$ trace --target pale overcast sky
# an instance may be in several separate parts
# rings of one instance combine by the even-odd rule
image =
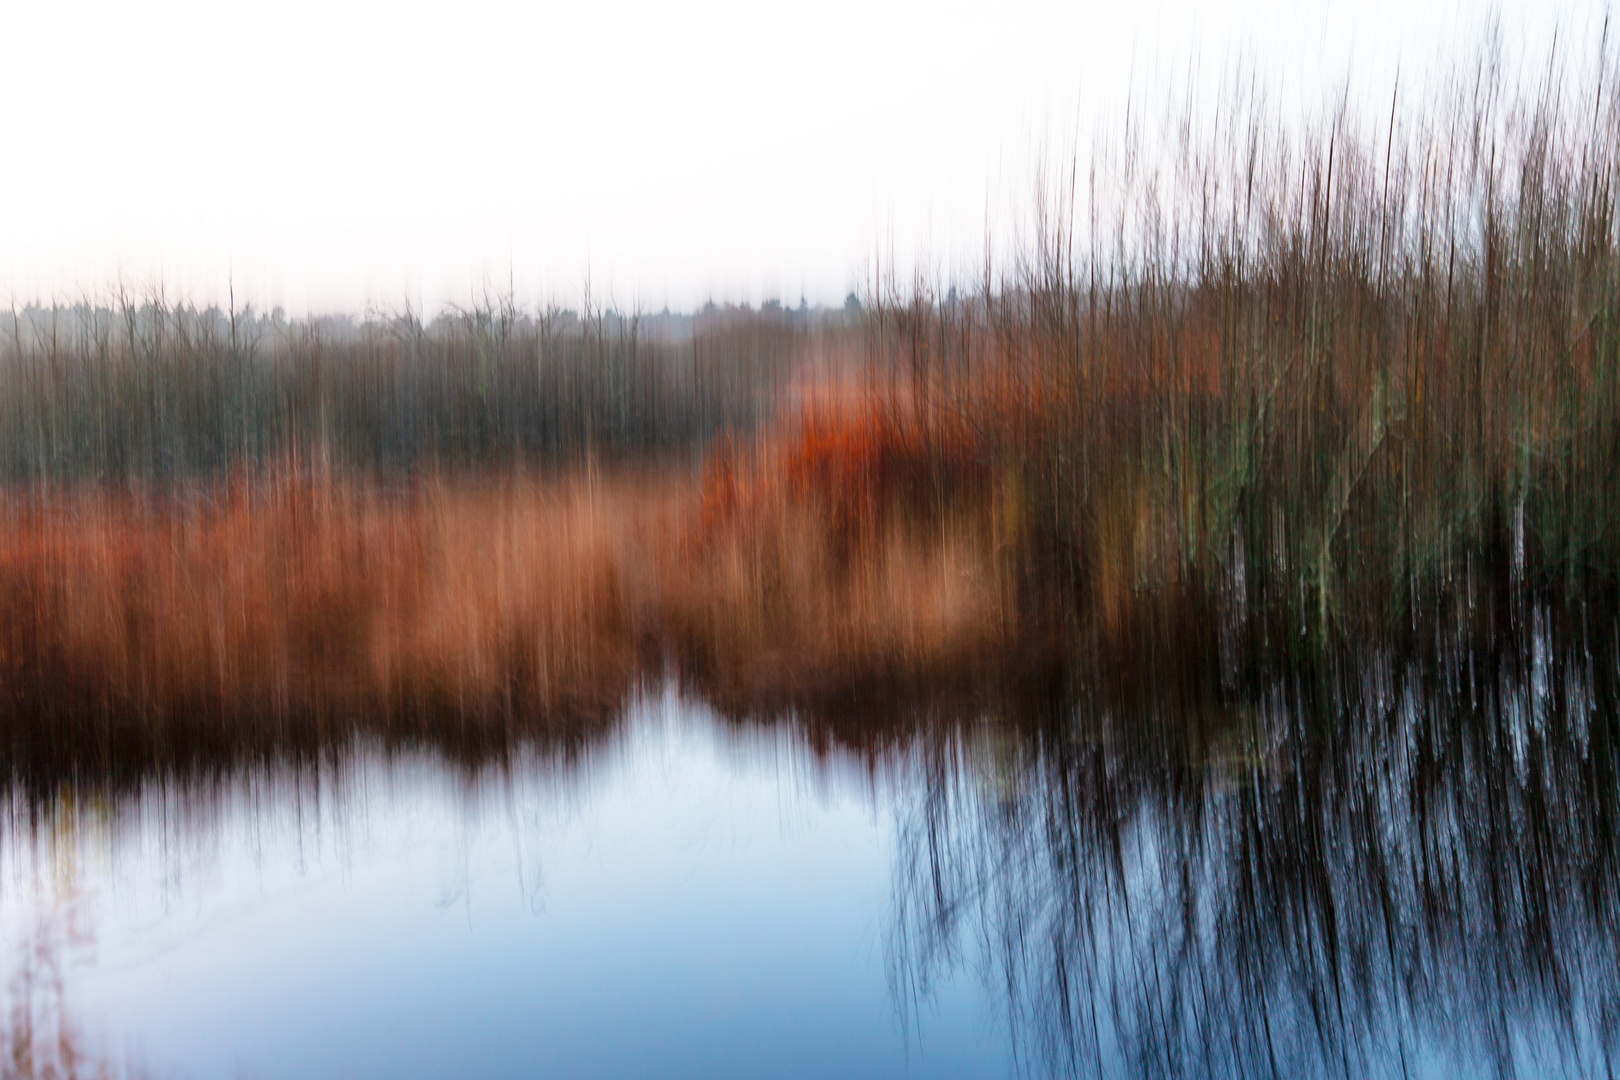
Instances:
[[[1246,61],[1282,95],[1312,108],[1350,73],[1358,88],[1381,95],[1396,71],[1429,68],[1450,49],[1473,46],[1488,12],[1498,10],[1505,38],[1518,45],[1601,30],[1601,3],[1507,1],[1497,7],[1417,0],[1102,3],[832,2],[802,6],[732,3],[366,3],[337,0],[224,3],[9,2],[0,94],[10,113],[0,161],[0,290],[22,298],[104,292],[118,279],[212,300],[232,274],[240,297],[299,310],[463,301],[483,282],[572,303],[588,271],[598,294],[653,310],[719,299],[837,302],[863,274],[873,251],[891,248],[949,259],[981,243],[987,209],[1006,205],[1027,188],[1036,149],[1122,110],[1127,97],[1185,76],[1192,56],[1208,71]]]

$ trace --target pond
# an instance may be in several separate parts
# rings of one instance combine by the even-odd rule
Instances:
[[[1220,1075],[1606,1075],[1620,1046],[1620,641],[1612,617],[1518,602],[1484,632],[1463,620],[1287,666],[1188,666],[1171,654],[1144,659],[1138,679],[1078,678],[1033,692],[987,692],[981,699],[758,717],[719,715],[677,680],[649,681],[615,720],[564,738],[521,740],[472,760],[440,748],[355,738],[316,752],[151,771],[134,784],[15,783],[0,854],[10,1059],[124,1063],[158,1076],[385,1077]]]

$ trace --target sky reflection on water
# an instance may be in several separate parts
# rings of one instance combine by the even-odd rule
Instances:
[[[887,991],[884,927],[893,844],[887,794],[861,773],[829,760],[810,770],[785,730],[731,734],[686,702],[657,697],[636,706],[623,731],[569,764],[523,759],[472,777],[422,756],[387,760],[377,751],[345,755],[336,766],[233,778],[214,790],[152,790],[112,814],[76,806],[40,835],[38,850],[15,838],[7,848],[4,917],[11,942],[26,941],[43,917],[53,927],[75,1023],[118,1056],[126,1050],[161,1074],[200,1076],[694,1076],[1005,1075],[1010,1067],[1004,1030],[972,977],[952,981],[905,1030]]]
[[[1501,595],[1413,624],[1412,633],[1279,663],[1191,656],[1047,693],[868,715],[723,718],[669,690],[637,700],[623,721],[550,746],[529,742],[474,766],[432,749],[388,752],[364,742],[279,767],[223,765],[100,794],[12,795],[0,912],[17,973],[60,973],[65,1011],[94,1046],[168,1076],[405,1076],[1610,1075],[1620,1034],[1620,638],[1613,615]]]

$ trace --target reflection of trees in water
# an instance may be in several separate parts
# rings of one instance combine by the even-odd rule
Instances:
[[[1154,693],[1128,699],[1093,693],[1061,719],[1000,727],[1002,741],[961,739],[937,750],[924,795],[902,828],[891,973],[908,1006],[961,963],[974,963],[1005,1002],[1024,1064],[1034,1072],[1270,1075],[1538,1071],[1557,1063],[1573,1073],[1606,1073],[1620,1047],[1620,838],[1620,638],[1584,610],[1558,616],[1521,606],[1497,611],[1485,624],[1421,629],[1405,644],[1368,647],[1318,667],[1201,692],[1170,670]]]

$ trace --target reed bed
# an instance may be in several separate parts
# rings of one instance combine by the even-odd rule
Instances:
[[[868,349],[885,428],[905,427],[929,468],[913,472],[912,501],[980,482],[987,466],[1002,497],[1017,505],[1048,578],[1078,625],[1110,629],[1174,592],[1277,616],[1283,636],[1315,641],[1400,620],[1483,565],[1512,583],[1576,590],[1620,567],[1620,219],[1615,204],[1620,155],[1615,56],[1607,38],[1588,54],[1562,53],[1511,78],[1493,50],[1403,107],[1365,121],[1347,106],[1300,130],[1239,88],[1207,120],[1192,101],[1048,179],[1021,255],[964,292],[914,281],[880,280]]]
[[[478,472],[391,485],[288,465],[189,488],[135,494],[101,487],[13,497],[0,505],[0,684],[13,767],[109,775],[153,760],[313,748],[363,732],[401,740],[424,739],[474,751],[544,725],[609,722],[642,675],[662,676],[670,664],[741,702],[889,678],[918,683],[995,644],[999,604],[981,536],[908,534],[900,521],[857,559],[836,563],[820,518],[788,505],[724,528],[703,522],[699,485],[680,474]]]
[[[0,656],[10,742],[19,762],[63,757],[112,774],[130,757],[312,746],[365,729],[400,738],[446,727],[463,742],[495,734],[524,716],[592,718],[609,712],[624,698],[636,668],[634,523],[657,512],[647,499],[627,510],[625,491],[606,493],[583,481],[538,486],[513,477],[499,484],[430,482],[395,491],[287,469],[192,492],[144,496],[93,489],[7,505],[0,526],[0,575],[7,607]]]
[[[1150,680],[1170,656],[1199,671],[1263,653],[1309,663],[1337,639],[1419,626],[1481,590],[1610,595],[1620,566],[1620,109],[1612,92],[1617,67],[1606,40],[1592,58],[1555,57],[1542,73],[1513,84],[1491,60],[1366,123],[1347,108],[1300,129],[1238,90],[1207,125],[1191,103],[1061,174],[1042,194],[1021,256],[947,288],[878,274],[862,309],[720,309],[642,322],[588,307],[583,316],[493,302],[425,325],[410,314],[360,325],[255,321],[157,303],[14,312],[0,369],[0,470],[13,481],[0,501],[0,685],[13,747],[89,755],[99,767],[183,739],[262,745],[366,724],[391,733],[473,732],[610,714],[642,674],[675,672],[738,712],[802,701],[848,703],[960,683],[1086,670]]]

